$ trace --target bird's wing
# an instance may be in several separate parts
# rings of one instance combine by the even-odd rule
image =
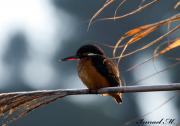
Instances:
[[[104,61],[105,66],[108,67],[109,78],[113,78],[114,80],[115,82],[116,80],[115,86],[117,86],[121,84],[120,76],[118,67],[117,66],[112,60],[106,59]]]
[[[100,74],[104,76],[110,84],[110,86],[114,87],[115,86],[119,86],[121,83],[121,81],[119,77],[119,70],[116,64],[111,60],[101,56],[96,56],[92,58],[94,65]]]

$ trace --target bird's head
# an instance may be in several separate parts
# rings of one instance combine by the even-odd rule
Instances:
[[[61,59],[61,61],[65,61],[76,60],[84,58],[93,56],[98,55],[102,55],[103,57],[104,53],[103,50],[99,47],[97,45],[89,44],[87,45],[85,45],[81,47],[77,50],[76,55]]]

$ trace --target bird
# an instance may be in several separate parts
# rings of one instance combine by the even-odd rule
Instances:
[[[120,73],[118,67],[111,59],[106,56],[104,52],[98,45],[92,44],[86,44],[88,45],[84,45],[79,48],[74,56],[70,56],[65,58],[62,58],[61,61],[70,61],[77,60],[78,64],[77,65],[77,70],[79,78],[80,78],[87,88],[93,90],[97,90],[101,88],[109,87],[113,87],[122,86],[120,75]],[[107,93],[105,94],[101,94],[104,96],[112,96],[115,100],[118,103],[122,103],[122,93],[110,93],[112,94]]]

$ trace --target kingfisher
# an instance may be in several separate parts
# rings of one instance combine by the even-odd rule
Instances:
[[[77,69],[79,77],[86,86],[88,89],[97,90],[101,88],[110,87],[115,87],[120,86],[122,85],[120,77],[120,73],[118,68],[116,64],[109,58],[105,55],[104,51],[98,46],[94,44],[87,44],[89,45],[85,45],[79,48],[74,56],[71,56],[61,59],[61,61],[68,61],[77,60],[78,62]],[[106,93],[108,94],[101,94],[104,96],[112,96],[115,100],[118,103],[122,103],[122,93],[112,93],[110,94]]]

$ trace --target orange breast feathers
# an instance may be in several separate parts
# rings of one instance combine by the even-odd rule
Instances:
[[[78,74],[83,83],[90,89],[97,89],[105,87],[109,87],[110,85],[108,81],[107,81],[105,77],[100,74],[93,65],[91,60],[88,58],[84,59],[83,58],[80,62],[79,60],[78,67]]]
[[[121,85],[121,81],[119,77],[119,71],[117,67],[111,60],[107,59],[101,60],[103,61],[97,64],[99,65],[95,64],[94,64],[92,59],[90,58],[87,58],[80,60],[78,64],[78,74],[81,79],[86,86],[91,89],[97,89],[105,87],[110,87],[119,86]],[[107,72],[103,73],[104,69]],[[100,69],[103,69],[103,71],[100,71]],[[99,68],[97,67],[98,66],[102,68]],[[95,68],[95,65],[98,65],[96,66]]]

